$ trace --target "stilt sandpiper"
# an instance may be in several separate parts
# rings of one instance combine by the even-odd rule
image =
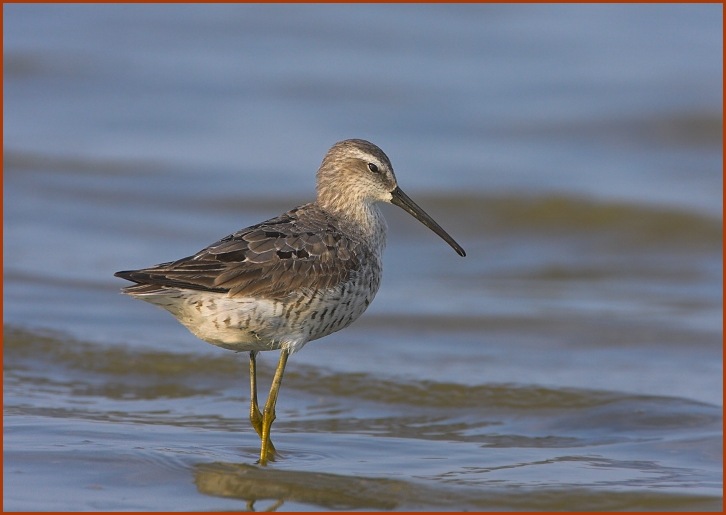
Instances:
[[[137,283],[124,288],[123,292],[166,309],[200,339],[228,350],[250,352],[250,420],[261,441],[259,464],[265,464],[277,454],[270,437],[277,398],[288,357],[307,343],[347,327],[365,311],[379,288],[387,225],[375,203],[389,202],[404,209],[446,241],[460,256],[466,256],[463,248],[399,188],[391,163],[383,151],[368,141],[353,139],[336,143],[327,153],[317,173],[317,197],[314,202],[297,207],[279,216],[244,229],[223,238],[191,256],[139,270],[116,272],[116,276]],[[268,397],[262,412],[257,403],[256,353],[270,350],[282,350]]]

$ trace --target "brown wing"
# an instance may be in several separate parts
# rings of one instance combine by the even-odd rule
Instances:
[[[280,216],[234,233],[216,242],[192,256],[140,270],[119,272],[114,275],[140,284],[227,293],[232,296],[257,296],[269,298],[281,298],[294,290],[302,288],[319,289],[329,288],[347,280],[359,266],[364,245],[343,235],[335,226],[332,218],[312,203],[290,211]]]

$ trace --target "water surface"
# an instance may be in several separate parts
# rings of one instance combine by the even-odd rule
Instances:
[[[8,5],[4,7],[4,506],[6,510],[586,510],[720,510],[722,506],[722,7],[718,5],[465,5],[285,5]],[[121,295],[113,272],[186,256],[227,234],[312,199],[314,172],[330,144],[347,137],[369,138],[389,153],[402,187],[468,250],[463,260],[434,235],[396,207],[383,206],[390,227],[383,284],[368,312],[350,328],[308,345],[288,363],[272,434],[282,458],[265,469],[255,465],[260,443],[247,422],[247,358],[199,342],[165,312]],[[268,385],[277,355],[260,356],[261,382]]]

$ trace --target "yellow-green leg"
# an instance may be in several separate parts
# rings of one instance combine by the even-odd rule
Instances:
[[[276,452],[270,438],[271,425],[275,419],[275,407],[284,371],[289,354],[289,350],[283,349],[278,363],[267,400],[262,414],[261,435],[261,450],[259,464],[266,465],[267,461],[274,460],[274,456]],[[257,412],[259,415],[259,408]]]
[[[250,411],[250,420],[254,429],[260,438],[262,439],[263,431],[262,432],[263,422],[263,417],[258,405],[256,374],[256,351],[250,351],[250,388],[251,392]],[[270,440],[269,447],[273,456],[276,452],[274,446]]]

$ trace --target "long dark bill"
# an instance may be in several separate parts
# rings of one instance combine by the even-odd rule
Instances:
[[[423,224],[434,232],[444,240],[462,257],[466,255],[464,249],[440,226],[421,208],[397,186],[391,193],[392,195],[391,203],[403,209],[417,219]]]

